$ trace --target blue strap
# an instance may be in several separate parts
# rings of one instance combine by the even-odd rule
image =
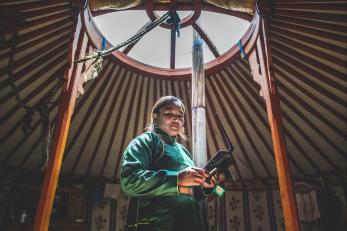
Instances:
[[[196,39],[194,39],[193,42],[193,47],[200,46],[203,44],[203,40],[200,38]]]
[[[200,47],[201,45],[202,47],[203,42],[201,38],[197,38],[199,39],[194,39],[193,42],[193,46],[192,50],[194,51]]]
[[[101,50],[104,50],[106,46],[106,41],[107,41],[105,37],[103,37],[102,40]]]
[[[173,24],[173,29],[177,35],[177,37],[180,37],[180,26],[181,20],[177,12],[175,11],[170,11],[170,16],[166,21],[167,24]]]
[[[244,59],[248,59],[247,55],[244,50],[244,47],[242,45],[241,40],[239,40],[238,43],[237,43],[240,50],[241,57]]]

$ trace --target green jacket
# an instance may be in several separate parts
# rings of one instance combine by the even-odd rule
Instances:
[[[178,191],[177,178],[178,172],[186,167],[195,166],[188,151],[184,146],[177,142],[175,138],[170,137],[160,129],[153,131],[147,132],[140,135],[130,142],[124,153],[120,177],[121,188],[123,192],[131,197],[128,213],[128,225],[132,226],[136,224],[150,223],[152,228],[149,230],[172,231],[186,231],[202,230],[199,226],[201,223],[198,218],[198,205],[194,198],[188,195],[180,195]]]

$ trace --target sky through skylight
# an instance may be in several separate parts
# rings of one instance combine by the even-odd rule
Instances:
[[[206,11],[202,11],[200,18],[200,26],[210,38],[218,50],[220,54],[224,53],[237,43],[239,39],[243,36],[249,26],[249,22],[232,16]],[[117,45],[125,41],[135,34],[142,27],[150,20],[145,11],[135,10],[129,10],[110,13],[94,17],[96,24],[101,32],[112,45]],[[170,68],[170,30],[158,26],[143,37],[132,49],[127,55],[141,62],[152,66],[166,68]],[[180,29],[180,36],[176,41],[176,68],[180,68],[191,67],[192,63],[192,40],[193,28],[189,26]],[[205,64],[215,58],[208,47],[204,42],[204,58]],[[178,12],[181,18],[186,16],[189,12]],[[157,12],[160,15],[164,12]]]

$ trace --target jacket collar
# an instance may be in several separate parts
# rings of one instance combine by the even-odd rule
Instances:
[[[171,144],[176,142],[177,138],[176,136],[171,137],[165,132],[159,128],[154,128],[154,132],[160,136],[162,140],[166,143]]]

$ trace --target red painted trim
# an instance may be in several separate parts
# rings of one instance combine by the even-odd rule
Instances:
[[[180,27],[183,28],[189,26],[195,22],[200,16],[202,7],[202,2],[199,0],[194,0],[193,11],[194,12],[181,20]],[[148,15],[151,20],[154,21],[159,18],[159,15],[155,13],[153,2],[152,0],[146,0],[145,2],[147,15]],[[167,29],[171,29],[172,27],[172,25],[165,23],[161,23],[160,26]]]
[[[176,50],[176,31],[173,29],[171,29],[171,33],[170,46],[170,69],[175,69],[175,62],[176,56],[175,58]]]
[[[249,13],[237,11],[226,9],[207,3],[203,3],[202,6],[202,10],[207,11],[224,14],[240,18],[251,22],[253,15]],[[193,11],[194,7],[193,3],[189,2],[177,2],[175,9],[178,11]],[[156,11],[167,11],[171,8],[170,3],[159,3],[155,2],[153,8]],[[115,9],[108,9],[104,10],[100,10],[94,11],[91,12],[94,17],[109,13],[123,11],[124,9],[119,10]],[[145,3],[141,5],[137,6],[126,9],[125,10],[142,10],[146,10],[146,8]]]

